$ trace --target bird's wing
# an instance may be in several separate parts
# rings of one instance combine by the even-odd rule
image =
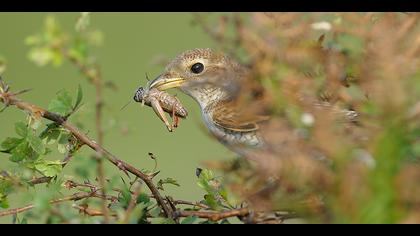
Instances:
[[[252,104],[245,106],[240,106],[234,102],[219,102],[213,109],[212,118],[216,125],[225,129],[235,131],[244,132],[248,132],[258,130],[259,128],[258,124],[269,119],[269,116],[260,114],[259,109],[257,109],[258,104]]]

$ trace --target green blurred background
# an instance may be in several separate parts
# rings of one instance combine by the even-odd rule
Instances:
[[[152,61],[159,57],[172,58],[184,50],[200,47],[212,47],[216,44],[198,27],[194,27],[191,23],[192,17],[191,13],[92,13],[91,18],[91,27],[102,31],[105,37],[103,46],[95,49],[102,71],[104,80],[114,82],[119,88],[115,91],[107,89],[104,94],[106,103],[104,116],[105,138],[105,147],[120,158],[139,168],[153,169],[154,163],[148,156],[148,152],[153,152],[158,159],[158,169],[161,170],[160,177],[173,177],[181,184],[180,188],[169,186],[164,190],[176,198],[195,201],[201,199],[203,192],[196,185],[195,169],[200,166],[203,160],[235,158],[235,155],[209,136],[203,127],[198,107],[193,100],[177,91],[174,91],[189,111],[189,119],[181,121],[180,127],[174,133],[169,133],[162,122],[158,119],[150,108],[131,103],[124,110],[120,110],[122,106],[131,100],[136,88],[146,83],[145,75],[146,71],[151,79],[165,69]],[[81,84],[84,92],[84,106],[71,121],[83,123],[90,136],[95,137],[94,118],[94,88],[68,61],[62,66],[56,68],[52,66],[38,67],[27,59],[29,47],[24,44],[24,40],[27,36],[40,32],[46,15],[55,15],[63,29],[70,33],[74,32],[74,26],[79,13],[0,13],[0,53],[7,61],[7,69],[3,76],[14,91],[29,88],[34,89],[20,98],[46,108],[50,100],[54,98],[57,91],[64,88],[75,94],[78,84]],[[0,115],[0,141],[9,136],[14,136],[14,121],[25,120],[25,114],[16,109],[8,109]],[[9,169],[13,167],[6,154],[0,154],[0,169]],[[65,173],[72,173],[72,169],[80,162],[81,154],[65,168]],[[11,207],[21,206],[27,201],[11,197]],[[115,167],[106,162],[107,175],[119,174]],[[10,218],[0,218],[0,222],[10,222]],[[62,159],[60,155],[55,155],[53,159]],[[86,155],[91,153],[84,147]],[[33,191],[41,191],[41,188]]]

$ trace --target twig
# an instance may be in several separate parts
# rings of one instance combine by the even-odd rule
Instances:
[[[104,216],[104,212],[98,210],[85,207],[76,205],[75,205],[72,207],[79,210],[79,213],[81,213],[85,214],[89,216]],[[119,216],[118,215],[114,213],[115,214],[109,214],[108,212],[109,216],[115,217]]]
[[[101,188],[89,183],[78,183],[76,182],[71,180],[67,180],[64,185],[65,185],[65,187],[69,189],[81,187],[89,188],[90,189],[92,193],[96,193],[100,190],[102,190]],[[92,197],[97,197],[103,199],[109,200],[112,202],[114,202],[118,200],[118,197],[111,195],[107,195],[102,192],[101,194],[95,195]]]
[[[182,200],[175,200],[172,202],[176,205],[187,205],[201,208],[206,209],[210,208],[209,207],[208,205],[200,203],[196,203],[188,201]]]
[[[297,218],[296,214],[292,212],[280,212],[276,211],[268,212],[254,212],[250,209],[246,207],[242,208],[236,209],[223,212],[205,211],[178,211],[175,213],[177,217],[183,217],[194,216],[207,219],[214,221],[218,221],[224,219],[233,217],[237,217],[243,222],[247,224],[252,223],[252,224],[259,223],[268,224],[272,223],[276,224],[284,222],[284,220],[288,219]]]
[[[104,197],[106,195],[105,182],[105,173],[102,160],[99,156],[97,159],[97,168],[99,187],[103,190],[101,191]],[[109,223],[109,213],[107,205],[106,199],[104,198],[101,205],[102,210],[104,214],[104,219],[105,223]],[[96,153],[99,155],[100,155],[100,153]]]
[[[225,218],[246,216],[250,214],[250,210],[247,208],[239,208],[241,209],[236,209],[223,212],[212,212],[206,211],[208,212],[202,211],[177,211],[176,214],[177,217],[182,217],[195,216],[201,218],[205,218],[213,221],[217,221]]]
[[[131,165],[121,160],[90,138],[69,122],[67,122],[65,118],[55,113],[50,112],[44,109],[37,106],[20,100],[16,98],[10,93],[0,93],[0,98],[2,102],[8,101],[7,105],[13,105],[20,109],[28,112],[32,114],[36,114],[44,118],[54,122],[59,125],[65,128],[72,133],[74,137],[78,139],[81,143],[85,144],[97,152],[103,153],[105,158],[109,161],[127,174],[127,171],[140,178],[148,187],[158,203],[162,208],[164,212],[167,217],[172,218],[173,216],[173,211],[165,202],[165,201],[154,184],[152,178],[148,175],[142,172]]]
[[[40,184],[47,183],[51,181],[52,177],[43,176],[43,177],[36,178],[29,181],[27,182],[31,185],[35,185]]]
[[[56,199],[49,202],[51,204],[56,204],[68,201],[75,201],[94,196],[96,194],[79,192],[80,193],[73,194],[73,195],[62,198]],[[33,204],[29,204],[31,205],[23,206],[25,207],[16,208],[0,212],[0,217],[17,214],[23,212],[33,209],[36,206]]]

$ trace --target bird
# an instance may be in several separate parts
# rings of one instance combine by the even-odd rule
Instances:
[[[209,132],[220,142],[235,153],[248,159],[256,161],[265,169],[274,167],[278,156],[298,156],[305,152],[316,153],[312,150],[305,150],[301,145],[301,136],[283,119],[274,119],[270,113],[270,103],[273,99],[266,95],[265,91],[256,80],[251,68],[238,62],[222,52],[215,51],[209,48],[197,48],[182,52],[167,64],[163,72],[154,79],[149,82],[149,88],[155,88],[162,91],[173,88],[177,88],[197,102],[200,108],[202,119]],[[357,118],[357,113],[346,111],[339,111],[351,121]],[[331,106],[325,103],[321,105],[314,103],[314,107],[326,108],[332,111]]]
[[[271,110],[273,100],[257,80],[257,75],[251,67],[239,63],[224,53],[205,48],[203,49],[194,49],[183,52],[168,63],[163,72],[148,84],[149,88],[163,90],[178,88],[197,102],[200,108],[202,119],[209,132],[224,145],[242,158],[234,160],[244,160],[256,168],[252,175],[258,179],[255,186],[256,191],[244,188],[243,193],[251,205],[257,209],[269,209],[273,206],[268,197],[282,186],[292,186],[288,191],[297,186],[321,186],[331,180],[333,175],[329,167],[333,166],[327,154],[307,141],[299,131],[284,117],[279,117],[273,114]],[[305,103],[313,105],[310,111],[335,114],[339,113],[351,121],[358,117],[354,112],[343,111],[327,103],[320,103],[309,98]],[[322,209],[322,198],[316,197],[309,201],[313,209]],[[312,199],[303,197],[304,201]]]
[[[257,111],[259,106],[258,102],[253,101],[254,106],[250,105],[241,101],[242,96],[240,96],[243,91],[250,73],[250,69],[239,63],[227,55],[208,48],[199,48],[186,51],[180,54],[168,63],[163,73],[158,76],[148,84],[150,88],[155,88],[159,90],[165,90],[173,88],[178,88],[184,93],[193,98],[198,104],[200,108],[203,121],[208,130],[217,140],[236,153],[244,155],[246,150],[260,149],[264,145],[264,141],[258,132],[260,123],[268,121],[270,117],[265,111]]]

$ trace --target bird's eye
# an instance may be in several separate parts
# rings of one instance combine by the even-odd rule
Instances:
[[[201,73],[204,69],[204,65],[201,63],[196,63],[191,66],[191,71],[196,74],[197,74]]]

